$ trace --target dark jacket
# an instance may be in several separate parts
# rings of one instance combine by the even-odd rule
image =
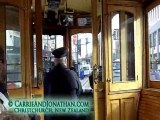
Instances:
[[[89,77],[89,80],[90,86],[93,90],[93,71],[92,71]]]
[[[0,91],[3,95],[4,94],[5,97],[8,98],[9,98],[6,86],[6,84],[2,83],[0,83]]]
[[[59,64],[55,66],[47,75],[45,79],[47,82],[44,83],[46,84],[44,88],[44,90],[46,86],[47,88],[46,93],[47,94],[46,97],[53,97],[57,98],[58,97],[60,99],[64,97],[75,98],[79,97],[78,96],[77,93],[78,85],[73,72],[69,69],[64,66],[65,65]],[[76,116],[62,115],[52,115],[50,116],[45,116],[45,120],[77,120],[77,118]]]
[[[72,70],[70,70],[71,74],[73,75],[75,80],[76,80],[77,84],[78,89],[77,87],[76,92],[76,93],[78,97],[80,97],[83,91],[81,83],[78,77],[76,72]]]
[[[50,97],[77,97],[76,90],[77,88],[78,90],[78,86],[74,76],[72,72],[67,68],[63,65],[61,64],[59,64],[53,68],[54,69],[50,71],[46,77],[47,83],[48,84],[47,91],[47,96]]]

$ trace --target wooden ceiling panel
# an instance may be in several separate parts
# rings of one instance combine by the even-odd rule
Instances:
[[[66,1],[67,3],[67,8],[76,10],[77,11],[82,11],[91,13],[91,0],[66,0],[65,3],[64,1],[62,5],[61,3],[59,9],[65,9],[66,5]]]
[[[61,2],[59,6],[58,10],[65,10],[66,8],[66,2],[67,4],[67,8],[71,10],[83,12],[91,13],[91,0],[61,0]],[[48,4],[47,0],[41,0],[42,8],[43,11],[46,10],[44,11],[49,10],[55,10],[53,9],[48,8]],[[32,0],[32,8],[35,12],[35,2],[34,1],[36,0]]]

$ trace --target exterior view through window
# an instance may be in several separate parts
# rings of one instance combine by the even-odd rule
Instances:
[[[149,44],[149,52],[150,60],[149,58],[150,62],[150,80],[153,81],[160,81],[160,5],[159,5],[155,7],[148,12],[148,27],[149,27],[148,31],[149,41],[148,40]]]
[[[22,83],[21,64],[21,41],[20,26],[19,13],[19,9],[15,7],[11,6],[6,6],[6,51],[7,69],[7,88],[9,89],[13,89],[22,87]]]
[[[89,77],[91,75],[92,71],[92,34],[90,33],[77,33],[79,34],[75,34],[71,36],[72,53],[72,64],[74,68],[75,71],[79,77],[80,80],[82,85],[83,90],[87,89],[91,89],[92,86],[90,86]]]
[[[53,56],[51,52],[55,49],[59,48],[64,46],[63,36],[61,35],[42,35],[42,51],[43,67],[43,71],[44,73],[48,73],[53,67],[54,66],[53,61],[54,61]],[[37,87],[37,67],[36,52],[36,37],[34,34],[33,38],[34,50],[33,48],[34,56],[34,87]]]
[[[111,23],[112,31],[112,76],[113,82],[122,82],[135,80],[135,59],[134,40],[134,15],[131,13],[123,11],[114,11],[116,12],[112,12],[112,18]]]

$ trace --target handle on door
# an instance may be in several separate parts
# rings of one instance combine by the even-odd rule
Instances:
[[[100,81],[102,81],[102,66],[99,66],[95,64],[93,67],[93,79],[96,84]]]

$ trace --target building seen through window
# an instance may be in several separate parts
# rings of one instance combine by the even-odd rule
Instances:
[[[53,63],[54,57],[51,52],[55,49],[59,48],[64,46],[63,36],[61,35],[42,35],[42,52],[43,68],[43,72],[46,73],[50,71],[53,67],[54,66]],[[34,85],[36,88],[37,82],[37,66],[36,51],[36,37],[34,34],[33,38],[34,50],[33,48],[34,56]]]
[[[160,5],[159,5],[155,7],[148,12],[148,24],[149,30],[148,28],[149,32],[148,30],[149,38],[149,46],[150,62],[150,80],[153,81],[160,81]]]

